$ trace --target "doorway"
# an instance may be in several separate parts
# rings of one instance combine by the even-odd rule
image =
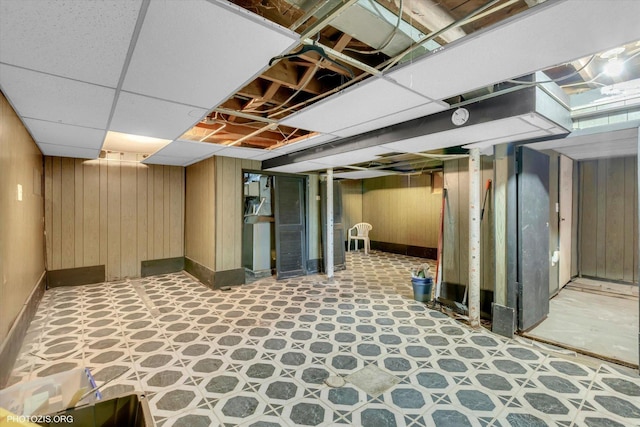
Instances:
[[[278,279],[306,275],[307,254],[306,239],[307,219],[305,207],[305,177],[268,174],[244,171],[243,176],[243,231],[242,262],[249,279],[265,277],[275,274]]]

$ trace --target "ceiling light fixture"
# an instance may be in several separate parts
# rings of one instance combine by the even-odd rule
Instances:
[[[620,75],[624,70],[624,62],[617,58],[618,57],[613,57],[608,60],[604,67],[604,73],[610,77],[616,77]]]

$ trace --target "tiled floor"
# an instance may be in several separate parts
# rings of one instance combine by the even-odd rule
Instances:
[[[369,254],[348,253],[348,270],[337,272],[334,283],[326,284],[323,275],[276,281],[270,277],[226,292],[209,290],[182,273],[121,282],[50,290],[45,295],[14,370],[13,383],[84,365],[90,368],[99,383],[119,375],[104,391],[106,397],[130,390],[146,390],[156,424],[161,427],[222,425],[259,426],[327,425],[382,426],[628,426],[640,424],[640,378],[605,365],[593,368],[494,335],[484,330],[474,331],[412,300],[408,269],[419,259],[377,252]],[[325,384],[325,379],[347,381],[342,387],[333,388]]]

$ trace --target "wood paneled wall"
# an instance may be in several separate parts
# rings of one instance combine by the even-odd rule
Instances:
[[[29,134],[5,97],[0,92],[0,285],[0,347],[21,310],[45,271],[44,254],[43,198],[41,180],[43,173],[42,155]],[[22,185],[22,202],[17,199],[17,185]]]
[[[433,248],[437,247],[438,227],[440,211],[441,194],[432,192],[431,181],[431,175],[425,174],[417,176],[396,175],[362,180],[341,181],[342,188],[344,221],[345,230],[360,222],[370,223],[373,227],[370,236],[372,240],[383,242]]]
[[[442,194],[432,192],[430,173],[416,176],[396,175],[363,180],[363,192],[362,215],[363,221],[371,224],[373,228],[370,234],[371,239],[377,241],[423,247],[436,248],[437,246],[440,209]]]
[[[185,256],[190,259],[210,269],[215,272],[215,241],[216,237],[215,216],[215,158],[211,157],[187,167],[186,172],[185,238]]]
[[[579,162],[580,177],[579,262],[581,275],[630,282],[638,282],[638,200],[637,161],[635,157],[604,159]]]
[[[187,167],[186,230],[186,256],[213,271],[224,271],[242,268],[242,243],[243,203],[243,170],[260,170],[261,162],[227,157],[213,157]]]
[[[447,190],[447,198],[445,208],[444,238],[443,253],[443,280],[447,282],[467,285],[469,270],[469,184],[468,159],[445,161],[444,166],[444,186]],[[489,196],[481,226],[481,289],[493,290],[495,285],[493,207],[493,190]],[[484,199],[487,179],[493,180],[493,162],[491,157],[482,156],[481,163],[481,203]]]
[[[150,165],[114,160],[87,160],[53,157],[45,157],[45,226],[47,233],[46,245],[48,269],[53,270],[100,265],[105,265],[107,280],[115,280],[130,277],[140,277],[140,261],[184,256],[184,167]]]
[[[224,271],[242,268],[242,230],[244,217],[243,198],[243,169],[250,170],[260,170],[262,162],[226,157],[215,157],[216,194],[215,205],[215,214],[217,235],[216,240],[216,271]]]
[[[346,230],[363,221],[363,180],[343,180],[341,182],[343,209],[343,222],[345,229],[345,239],[346,237]]]

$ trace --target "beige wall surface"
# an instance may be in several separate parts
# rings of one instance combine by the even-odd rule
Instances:
[[[416,176],[402,175],[395,175],[364,180],[363,184],[362,207],[362,221],[372,224],[373,228],[370,234],[371,239],[375,241],[433,248],[437,248],[439,219],[442,193],[432,192],[430,173]]]
[[[100,265],[105,265],[107,280],[116,280],[128,277],[140,277],[140,261],[184,256],[184,167],[150,165],[114,160],[88,160],[54,157],[45,157],[45,227],[47,231],[46,241],[48,270],[53,270]]]
[[[185,256],[190,259],[210,269],[215,271],[215,240],[216,236],[215,221],[215,158],[212,157],[187,167],[186,172],[186,195],[185,218]]]
[[[42,155],[13,109],[0,92],[0,343],[3,342],[22,307],[44,273],[44,238],[42,189],[41,180],[43,172]],[[22,185],[22,200],[18,201],[17,193],[18,185]]]
[[[243,203],[243,170],[260,170],[261,162],[225,157],[213,157],[187,167],[186,192],[186,257],[214,271],[224,271],[242,268],[242,243]]]
[[[623,157],[579,162],[580,183],[579,188],[579,271],[580,275],[631,282],[638,282],[638,208],[637,161],[635,157]]]
[[[443,278],[445,282],[467,285],[469,272],[469,186],[468,159],[446,161],[444,165],[444,185],[447,190],[447,197],[445,211],[443,261]],[[487,200],[484,216],[481,222],[481,289],[493,290],[495,285],[493,203],[493,190]],[[493,161],[491,157],[482,156],[481,163],[481,204],[485,196],[487,179],[493,180]]]

